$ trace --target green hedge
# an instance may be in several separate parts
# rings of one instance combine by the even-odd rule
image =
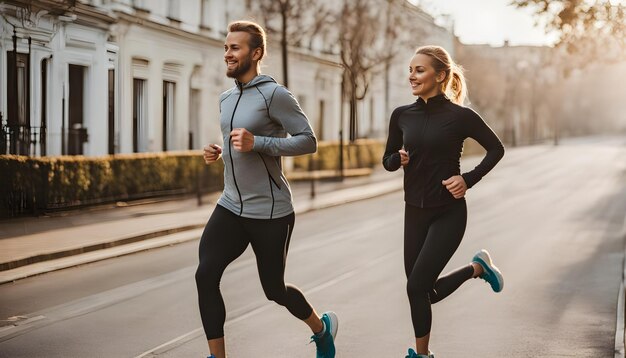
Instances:
[[[49,157],[31,157],[8,155],[0,155],[0,217],[7,217],[25,213],[38,213],[58,209],[176,194],[218,191],[223,188],[223,161],[208,166],[204,164],[201,151],[183,151],[179,152],[125,154],[100,157],[67,156]],[[384,140],[358,140],[352,143],[344,145],[344,169],[374,167],[380,163],[384,150]],[[309,170],[310,160],[312,155],[315,170],[338,169],[339,157],[339,142],[324,142],[319,144],[317,154],[294,157],[294,170]]]
[[[365,168],[372,168],[382,162],[385,146],[385,141],[381,140],[367,139],[360,139],[350,143],[344,143],[343,153],[344,169]],[[317,153],[309,155],[296,157],[294,159],[294,170],[308,170],[310,165],[311,156],[315,170],[339,169],[339,142],[323,142],[318,144],[318,149]]]
[[[193,193],[199,189],[203,192],[219,190],[223,187],[223,166],[221,161],[209,166],[204,164],[201,151],[178,152],[129,154],[100,157],[67,156],[38,158],[0,154],[0,216],[5,217],[24,211],[33,212],[91,204],[146,198],[159,195]]]

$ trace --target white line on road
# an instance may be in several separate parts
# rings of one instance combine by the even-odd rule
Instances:
[[[203,329],[204,328],[200,327],[193,330],[152,349],[143,353],[135,358],[152,357],[158,356],[162,349],[166,349],[162,352],[165,352],[183,343],[196,338],[201,335]]]
[[[618,298],[616,327],[615,342],[615,358],[624,358],[624,295],[624,290],[625,288],[623,280],[619,288]]]
[[[10,326],[10,329],[0,331],[0,342],[2,342],[32,330],[47,326],[54,323],[96,311],[104,307],[108,307],[115,304],[137,296],[138,294],[143,293],[180,282],[186,278],[192,276],[196,267],[190,266],[162,275],[135,283],[126,285],[97,294],[86,297],[27,315],[28,319],[17,325]]]
[[[615,358],[624,358],[625,356],[625,319],[626,312],[625,311],[625,292],[626,268],[626,217],[625,217],[622,231],[622,235],[624,238],[625,243],[624,252],[625,250],[622,271],[622,281],[619,288],[617,310],[615,342]]]
[[[196,266],[189,266],[172,272],[148,279],[132,283],[116,288],[26,315],[27,319],[16,324],[0,329],[0,343],[28,332],[68,319],[95,311],[138,296],[147,292],[184,281],[187,277],[193,277]],[[310,236],[316,244],[305,244],[297,246],[290,250],[290,255],[299,252],[305,252],[314,246],[333,244],[338,236],[344,237],[348,232],[344,227],[333,231],[317,234],[320,236]],[[365,234],[389,225],[388,219],[365,223],[357,229],[349,231],[351,240],[358,240],[366,236]],[[232,271],[252,265],[255,261],[254,256],[234,263],[228,268]],[[231,314],[236,317],[243,312],[253,311],[255,307],[245,306]],[[312,293],[324,287],[322,287],[314,289]],[[195,235],[196,240],[200,235]]]
[[[354,276],[361,272],[386,260],[390,257],[397,254],[397,249],[363,265],[358,266],[330,280],[304,291],[305,294],[308,295],[322,290]],[[135,358],[155,357],[172,349],[177,347],[186,342],[201,336],[203,329],[200,327],[191,331],[136,356]],[[266,310],[274,306],[274,302],[267,302],[238,316],[225,322],[225,326],[230,326]]]

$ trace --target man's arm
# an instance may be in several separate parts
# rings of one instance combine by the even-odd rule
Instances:
[[[258,136],[254,136],[254,141],[252,150],[274,156],[294,156],[313,153],[317,150],[317,140],[306,116],[294,96],[284,87],[278,86],[269,100],[269,113],[272,119],[279,122],[291,137],[285,138]]]

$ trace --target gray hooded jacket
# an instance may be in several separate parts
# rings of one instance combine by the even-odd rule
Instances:
[[[238,215],[249,218],[264,219],[279,218],[293,213],[293,207],[290,187],[281,169],[281,156],[293,156],[314,153],[317,148],[317,141],[306,117],[293,95],[284,87],[280,85],[270,76],[260,75],[244,85],[236,81],[236,86],[224,92],[220,97],[220,121],[224,144],[222,156],[224,163],[224,190],[219,200],[218,204]],[[235,128],[244,128],[254,134],[254,146],[251,152],[238,152],[232,146],[229,133]]]

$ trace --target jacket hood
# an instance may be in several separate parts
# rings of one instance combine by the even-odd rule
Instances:
[[[255,77],[250,81],[246,83],[242,83],[236,80],[235,81],[236,86],[240,88],[247,88],[251,87],[267,82],[272,82],[276,83],[275,79],[268,75],[258,75]]]

